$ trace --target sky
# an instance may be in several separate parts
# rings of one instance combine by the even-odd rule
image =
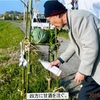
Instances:
[[[7,11],[13,11],[11,10],[16,11],[23,12],[24,11],[24,7],[23,3],[19,0],[0,0],[0,14],[3,14]],[[41,0],[41,2],[35,3],[34,1],[36,0],[33,0],[33,3],[34,8],[38,8],[38,11],[43,13],[44,12],[44,8],[43,5],[45,1],[48,1],[46,0]],[[23,0],[23,1],[24,1],[25,0]],[[26,0],[26,1],[27,1],[28,0]]]

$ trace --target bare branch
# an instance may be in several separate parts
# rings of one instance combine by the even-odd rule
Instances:
[[[27,7],[28,7],[23,0],[19,0]]]

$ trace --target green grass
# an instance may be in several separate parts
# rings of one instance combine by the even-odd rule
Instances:
[[[17,66],[19,65],[16,63],[12,64],[8,65],[10,66],[7,66],[3,67],[5,66],[0,66],[0,77],[1,75],[0,80],[0,100],[13,100],[14,97],[14,100],[20,100],[20,96],[21,97],[19,92],[18,91],[19,86],[20,86],[21,81],[20,77],[21,79],[21,73],[20,75],[21,71],[21,68]]]
[[[24,36],[21,31],[18,27],[8,22],[7,22],[0,20],[0,48],[4,49],[7,48],[15,49],[18,48],[19,44],[19,40],[20,42],[21,40]]]
[[[19,45],[20,41],[24,38],[24,34],[22,34],[21,30],[19,28],[12,24],[6,21],[0,20],[0,100],[13,100],[14,97],[14,100],[20,100],[20,94],[17,89],[18,89],[21,83],[21,67],[18,66],[18,60],[17,58],[15,62],[13,59],[14,59],[13,53],[14,55],[14,52],[19,52]]]

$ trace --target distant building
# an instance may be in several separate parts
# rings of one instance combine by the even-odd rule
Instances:
[[[0,19],[4,20],[4,15],[2,14],[0,14]]]
[[[17,15],[14,17],[18,20],[19,20],[19,16]]]

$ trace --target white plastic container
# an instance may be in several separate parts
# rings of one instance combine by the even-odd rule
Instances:
[[[45,68],[57,76],[60,76],[61,72],[62,72],[59,68],[55,66],[49,67],[50,66],[50,62],[44,61],[39,59],[39,61],[44,67]]]

